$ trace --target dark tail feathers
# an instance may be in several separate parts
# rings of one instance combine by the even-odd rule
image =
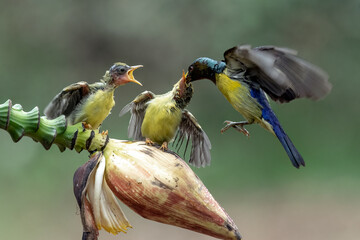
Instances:
[[[262,118],[265,120],[269,123],[270,123],[273,128],[273,130],[287,153],[293,165],[298,169],[301,165],[305,166],[305,163],[302,157],[293,144],[282,128],[277,118],[271,108],[266,97],[264,92],[262,90],[251,88],[251,93],[252,97],[256,98],[259,103],[262,107]]]
[[[278,121],[277,120],[275,124],[272,124],[273,128],[274,131],[279,140],[287,153],[294,167],[298,168],[301,166],[299,165],[305,166],[305,163],[302,157],[295,147],[291,140],[290,139],[284,131],[280,125]]]

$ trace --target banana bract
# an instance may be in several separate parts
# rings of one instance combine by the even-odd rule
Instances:
[[[140,215],[145,218],[159,222],[169,224],[223,239],[241,239],[238,229],[232,220],[220,205],[215,200],[201,181],[184,161],[174,153],[161,151],[155,147],[146,146],[144,142],[133,142],[110,139],[109,143],[102,153],[97,152],[91,156],[90,160],[77,170],[74,176],[74,192],[81,210],[82,221],[84,228],[83,239],[97,239],[98,230],[102,228],[114,234],[125,231],[131,226],[121,210],[117,198]]]

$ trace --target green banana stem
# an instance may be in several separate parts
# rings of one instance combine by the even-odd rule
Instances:
[[[50,120],[43,116],[41,118],[38,107],[35,108],[28,112],[24,112],[22,106],[18,104],[12,105],[11,99],[6,101],[6,102],[0,105],[0,128],[6,130],[10,135],[14,142],[18,142],[24,135],[30,137],[35,141],[41,143],[47,151],[54,143],[59,147],[60,151],[64,151],[66,148],[73,149],[80,153],[84,149],[90,151],[88,152],[103,150],[106,146],[109,140],[108,134],[101,134],[98,130],[94,131],[94,130],[85,129],[81,123],[67,126],[67,121],[63,115],[55,119]]]

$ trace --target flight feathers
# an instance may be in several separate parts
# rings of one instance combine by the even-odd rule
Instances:
[[[77,83],[72,84],[65,88],[58,94],[54,98],[48,105],[45,109],[44,113],[48,119],[53,119],[61,115],[65,115],[67,117],[76,107],[81,101],[85,97],[89,94],[90,90],[88,83],[82,81]]]
[[[229,76],[234,79],[242,78],[249,82],[249,84],[255,87],[257,85],[265,91],[273,100],[283,102],[288,102],[296,98],[309,98],[315,100],[320,99],[330,92],[332,86],[328,81],[328,75],[320,68],[296,56],[296,51],[291,49],[275,47],[276,46],[267,46],[252,48],[248,45],[233,47],[224,53],[225,60]]]

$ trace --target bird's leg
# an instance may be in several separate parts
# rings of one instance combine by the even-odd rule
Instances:
[[[242,133],[246,136],[249,137],[250,134],[249,133],[243,126],[245,125],[252,124],[247,121],[236,122],[228,121],[228,120],[223,123],[228,124],[223,128],[221,129],[221,133],[223,133],[229,129],[231,127],[235,128],[237,130]]]
[[[88,129],[92,129],[92,127],[89,123],[83,122],[82,123],[83,128]]]
[[[168,142],[163,142],[160,148],[160,149],[164,151],[168,150]]]
[[[146,145],[150,146],[154,145],[154,142],[152,141],[150,140],[152,139],[146,138],[145,143]]]

